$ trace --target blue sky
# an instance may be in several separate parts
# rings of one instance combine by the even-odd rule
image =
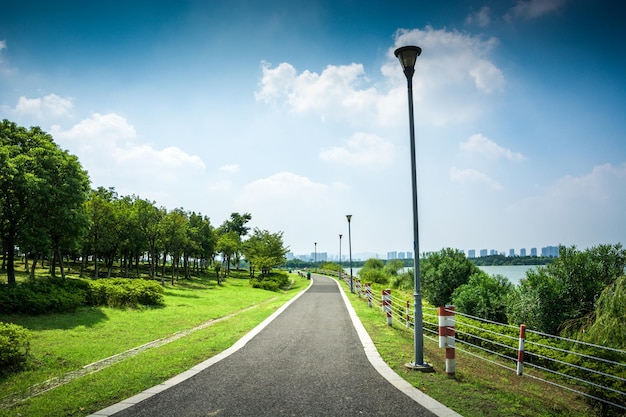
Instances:
[[[352,253],[386,257],[388,251],[413,250],[408,116],[406,81],[393,51],[401,45],[419,45],[424,51],[417,61],[414,86],[418,170],[420,251],[434,251],[446,247],[503,251],[562,244],[583,248],[604,243],[626,243],[626,46],[619,2],[582,0],[438,1],[166,1],[0,1],[0,116],[24,126],[36,125],[51,133],[60,146],[78,156],[94,186],[114,187],[122,195],[137,194],[169,209],[179,207],[208,215],[216,227],[233,212],[252,213],[252,227],[284,232],[285,243],[298,255],[318,251],[336,255],[342,233],[342,255],[348,254],[346,214],[352,214]]]

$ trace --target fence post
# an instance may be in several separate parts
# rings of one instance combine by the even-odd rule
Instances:
[[[359,298],[361,298],[361,284],[360,279],[357,278],[356,281],[356,289],[358,297]]]
[[[392,327],[392,317],[391,294],[391,290],[389,289],[384,289],[386,290],[382,290],[382,309],[385,313],[386,311],[387,320],[387,324]]]
[[[451,377],[455,377],[456,364],[455,357],[455,332],[454,328],[455,324],[454,311],[454,306],[447,306],[445,307],[438,307],[438,321],[439,347],[446,349],[445,355],[446,369],[446,374]]]
[[[406,302],[406,310],[405,308],[406,313],[405,317],[406,323],[406,328],[409,328],[411,324],[410,317],[411,312],[410,307],[410,302],[408,299]]]
[[[524,350],[525,335],[525,331],[526,327],[525,324],[521,324],[520,327],[519,345],[518,349],[517,370],[517,375],[520,376],[523,374]]]
[[[368,306],[371,307],[372,307],[372,298],[371,287],[371,283],[366,283],[366,295],[368,302]]]

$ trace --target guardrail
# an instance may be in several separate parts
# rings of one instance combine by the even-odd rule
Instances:
[[[454,350],[458,349],[464,353],[512,371],[521,377],[529,377],[597,401],[601,407],[609,407],[615,411],[626,412],[626,351],[567,338],[551,335],[528,329],[525,325],[515,326],[496,322],[458,312],[451,306],[437,308],[423,306],[423,336],[438,343],[443,328],[445,341],[439,345],[446,348],[446,372],[452,377],[456,368]],[[407,329],[414,327],[414,312],[409,301],[393,297],[390,290],[372,291],[369,283],[361,284],[360,279],[352,277],[357,297],[364,299],[370,307],[380,307],[389,326],[396,324]],[[349,286],[351,277],[332,271],[325,273],[344,281]],[[441,313],[447,316],[453,315],[452,325],[441,325]],[[524,366],[539,371],[531,374],[523,371]],[[545,375],[553,375],[549,381]]]

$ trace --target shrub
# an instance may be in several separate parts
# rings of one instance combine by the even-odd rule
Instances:
[[[164,291],[163,287],[154,281],[139,279],[132,279],[115,278],[111,279],[101,279],[93,281],[87,281],[90,288],[88,300],[88,304],[94,306],[125,307],[129,307],[133,308],[139,305],[161,305],[164,301],[163,295]]]
[[[0,322],[0,369],[15,369],[21,367],[26,361],[30,347],[31,335],[28,330],[18,325]]]
[[[75,279],[48,278],[48,279],[25,282],[18,285],[0,285],[0,313],[6,314],[19,313],[35,315],[59,312],[70,312],[83,305],[84,305],[89,289],[88,285],[84,281]]]
[[[275,272],[268,275],[268,276],[252,278],[250,279],[250,283],[253,288],[258,288],[271,291],[278,291],[282,289],[287,287],[289,283],[289,279],[287,274],[280,272]]]

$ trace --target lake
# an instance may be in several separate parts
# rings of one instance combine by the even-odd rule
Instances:
[[[479,268],[490,275],[501,275],[509,279],[510,282],[515,285],[518,285],[520,280],[526,276],[526,271],[538,267],[535,265],[511,265],[507,266],[479,266]],[[361,268],[353,268],[353,275],[357,276]],[[349,274],[351,270],[348,268],[344,268],[344,271]]]

